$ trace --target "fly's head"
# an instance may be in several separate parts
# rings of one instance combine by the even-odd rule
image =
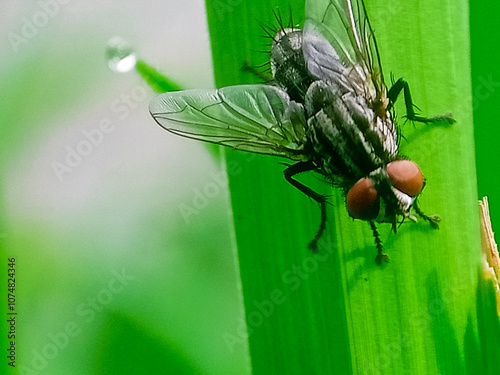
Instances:
[[[397,160],[390,163],[384,168],[379,168],[372,172],[368,177],[364,177],[354,184],[347,194],[346,201],[347,208],[351,217],[362,220],[382,222],[390,222],[393,226],[394,230],[396,230],[397,219],[398,215],[415,220],[414,216],[410,212],[413,203],[424,187],[424,178],[417,164],[410,160]]]
[[[389,110],[389,99],[388,99],[386,90],[385,89],[377,95],[372,105],[373,105],[373,109],[375,114],[382,119],[387,121],[391,119],[390,113]]]

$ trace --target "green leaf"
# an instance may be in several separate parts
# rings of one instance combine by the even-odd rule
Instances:
[[[500,60],[500,49],[492,46],[499,45],[500,39],[500,24],[494,15],[500,14],[500,2],[494,1],[483,2],[471,1],[470,5],[471,63],[472,89],[468,96],[472,102],[474,112],[476,157],[479,197],[488,196],[490,201],[493,226],[497,229],[500,222],[500,191],[498,187],[500,172],[500,163],[495,162],[500,160],[500,128],[497,124],[499,115],[500,89],[500,71],[495,62]]]
[[[155,92],[161,93],[165,92],[181,90],[180,86],[159,72],[148,64],[142,60],[138,60],[136,64],[136,70]]]
[[[124,314],[115,314],[107,316],[100,336],[96,343],[94,361],[94,374],[111,374],[115,373],[128,374],[166,374],[187,375],[200,374],[202,372],[191,363],[195,362],[178,347],[174,341],[169,338],[162,337],[141,322],[128,317]]]
[[[472,129],[472,108],[468,96],[471,89],[469,60],[468,5],[466,1],[395,1],[371,0],[366,4],[378,41],[383,67],[388,78],[391,71],[409,81],[415,101],[424,114],[433,115],[452,111],[458,122],[452,126],[404,126],[401,151],[420,165],[427,179],[427,186],[420,200],[421,207],[430,213],[439,213],[443,219],[440,231],[432,230],[427,223],[404,223],[395,236],[388,227],[380,226],[381,237],[393,262],[379,267],[374,264],[375,246],[367,223],[353,221],[347,216],[342,195],[334,191],[333,206],[329,211],[328,234],[318,255],[310,254],[305,246],[314,234],[319,221],[319,208],[286,183],[281,175],[280,160],[262,158],[231,151],[227,151],[228,162],[240,165],[243,172],[229,176],[253,374],[285,373],[290,374],[315,373],[395,373],[464,373],[464,337],[477,332],[475,297],[480,254],[479,229]],[[289,6],[295,19],[304,19],[303,2],[231,2],[235,5],[206,0],[217,86],[254,82],[256,78],[239,70],[245,58],[256,66],[268,58],[251,51],[264,49],[259,24],[273,25],[272,11],[277,8],[287,15]],[[310,180],[306,182],[325,193],[330,192],[326,185]]]
[[[226,154],[245,312],[247,331],[240,329],[225,336],[229,351],[248,342],[253,374],[435,374],[498,373],[500,365],[499,325],[491,282],[484,281],[480,271],[480,244],[474,152],[469,55],[468,4],[465,0],[414,0],[409,2],[370,0],[366,5],[377,39],[385,75],[403,76],[410,84],[414,99],[424,115],[430,116],[452,111],[457,122],[451,126],[404,126],[401,119],[402,133],[401,152],[418,163],[427,178],[427,185],[418,203],[427,213],[439,213],[443,219],[439,230],[434,230],[425,222],[403,224],[395,235],[389,226],[379,225],[379,233],[393,262],[377,267],[374,262],[376,251],[369,226],[364,222],[354,221],[347,215],[342,194],[334,190],[328,213],[327,229],[318,254],[311,254],[305,247],[319,226],[319,207],[286,183],[282,176],[282,160],[229,150]],[[260,81],[257,77],[241,69],[246,59],[255,67],[269,60],[267,55],[256,52],[271,42],[261,38],[260,25],[288,25],[288,9],[293,15],[295,23],[304,19],[304,1],[229,1],[206,0],[216,82],[218,87]],[[304,183],[325,194],[330,194],[332,188],[310,176],[302,176]],[[405,109],[400,102],[397,109],[401,118]]]

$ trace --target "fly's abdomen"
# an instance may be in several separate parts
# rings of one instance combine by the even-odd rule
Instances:
[[[273,40],[270,57],[271,70],[274,78],[277,84],[288,93],[291,99],[300,102],[304,102],[305,95],[313,79],[307,69],[302,48],[303,38],[302,29],[295,29],[285,28],[277,33]]]

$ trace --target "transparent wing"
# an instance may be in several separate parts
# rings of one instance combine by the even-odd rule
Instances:
[[[303,106],[290,100],[285,92],[275,87],[263,85],[244,85],[227,87],[221,89],[193,90],[165,93],[158,96],[150,102],[150,112],[159,125],[171,132],[185,137],[226,146],[241,150],[264,154],[281,156],[296,160],[303,160],[302,141],[305,131],[305,118]]]
[[[305,60],[312,66],[311,72],[321,79],[338,79],[339,69],[344,68],[343,74],[348,74],[352,83],[361,86],[363,85],[371,91],[365,94],[372,98],[376,98],[379,93],[385,91],[385,87],[376,41],[362,0],[306,0],[306,21],[304,27]],[[313,51],[319,51],[333,55],[334,59],[321,59],[320,54]],[[325,45],[325,38],[332,48],[328,52],[328,46]],[[311,52],[307,55],[308,48]]]

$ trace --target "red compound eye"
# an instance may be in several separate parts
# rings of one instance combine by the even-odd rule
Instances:
[[[373,220],[378,216],[380,205],[378,198],[377,192],[370,178],[361,178],[349,191],[346,198],[346,203],[348,211],[351,217],[363,220]]]
[[[415,197],[422,191],[424,183],[424,178],[417,164],[409,160],[397,160],[387,165],[386,169],[390,179],[394,187],[411,197]]]

